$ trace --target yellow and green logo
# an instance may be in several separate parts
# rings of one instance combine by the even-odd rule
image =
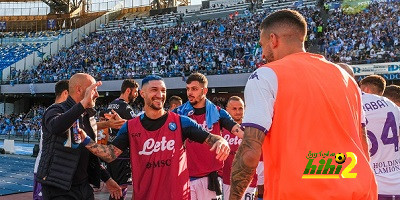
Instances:
[[[339,179],[340,177],[345,178],[356,178],[358,174],[349,172],[356,166],[357,162],[357,157],[354,153],[350,152],[346,152],[346,154],[340,153],[333,153],[329,154],[329,150],[327,153],[317,152],[319,153],[312,153],[310,150],[309,153],[306,157],[308,160],[308,162],[302,176],[302,179]],[[344,164],[349,158],[351,159],[350,163],[342,170]],[[318,157],[322,157],[315,165],[314,162]],[[335,162],[332,162],[334,158]]]

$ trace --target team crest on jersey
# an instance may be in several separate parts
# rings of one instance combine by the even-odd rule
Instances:
[[[249,80],[256,78],[258,81],[259,79],[257,72],[253,72],[255,73],[252,73],[248,79]]]
[[[171,123],[170,122],[168,126],[171,131],[174,131],[178,128],[177,127],[176,123],[172,122]]]

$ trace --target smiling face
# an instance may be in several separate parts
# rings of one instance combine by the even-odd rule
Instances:
[[[163,109],[166,98],[166,87],[164,82],[160,80],[152,80],[145,84],[140,91],[140,93],[144,100],[146,106],[150,107],[152,109],[157,111]]]

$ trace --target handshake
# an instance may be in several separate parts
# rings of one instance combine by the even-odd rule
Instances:
[[[79,126],[79,120],[76,120],[72,126],[73,130],[72,131],[68,131],[68,135],[67,139],[64,143],[65,148],[66,147],[73,148],[78,148],[82,140],[86,138],[86,134]],[[99,122],[97,122],[97,128],[100,129],[110,128],[115,129],[120,129],[122,126],[127,120],[121,118],[118,113],[111,109],[111,113],[105,114],[105,119],[106,117],[107,121]]]

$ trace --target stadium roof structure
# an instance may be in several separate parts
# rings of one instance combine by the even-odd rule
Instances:
[[[85,2],[84,0],[0,0],[0,2],[30,2],[41,1],[48,5],[50,8],[50,14],[69,14],[73,12],[78,9],[81,5],[82,4],[86,3]]]
[[[38,0],[0,0],[0,2],[25,2],[36,1]]]
[[[50,11],[51,14],[68,14],[78,9],[81,5],[81,4],[85,2],[86,1],[78,0],[41,0],[49,6],[51,10]]]
[[[90,1],[84,0],[39,0],[46,4],[50,7],[50,13],[48,14],[68,14],[72,13],[80,8],[85,9],[85,4],[90,4]],[[151,0],[151,5],[152,9],[162,9],[174,7],[179,6],[187,6],[191,4],[191,0],[153,0],[152,2]],[[0,2],[21,2],[38,1],[38,0],[0,0]]]
[[[187,6],[191,4],[191,1],[189,0],[155,0],[153,1],[152,2],[152,8],[155,9],[161,9],[174,7],[179,6]]]

